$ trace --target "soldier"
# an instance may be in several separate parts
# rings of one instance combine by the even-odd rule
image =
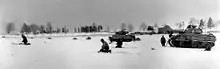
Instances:
[[[107,52],[105,53],[110,52],[111,54],[111,49],[110,51],[109,46],[107,42],[105,41],[103,40],[105,39],[101,39],[102,45],[103,43],[102,47],[98,52],[98,53],[101,52]]]
[[[162,36],[160,41],[162,46],[165,46],[166,42],[166,40],[164,36],[165,35]]]
[[[170,30],[169,37],[170,39],[173,35],[173,32],[171,31]]]
[[[211,51],[212,46],[208,44],[207,45],[207,46],[204,51]]]
[[[22,36],[23,42],[22,40],[23,44],[27,45],[28,43],[28,41],[25,35],[24,34],[20,35]]]
[[[121,39],[120,39],[116,41],[117,43],[116,49],[117,48],[122,48],[122,45],[123,43]]]

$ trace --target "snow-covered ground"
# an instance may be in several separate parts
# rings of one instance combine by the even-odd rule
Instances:
[[[78,37],[77,36],[78,40],[73,40],[72,37],[52,37],[52,39],[43,38],[39,38],[29,39],[31,45],[27,46],[23,45],[17,45],[21,40],[21,38],[0,38],[0,69],[220,69],[220,49],[219,45],[220,34],[218,33],[214,35],[218,36],[217,37],[216,46],[210,51],[202,51],[205,49],[197,49],[181,48],[161,47],[159,40],[162,35],[148,35],[138,36],[143,40],[134,42],[127,42],[123,44],[123,48],[119,49],[115,48],[115,43],[109,44],[112,50],[112,54],[106,53],[97,53],[101,46],[100,38],[104,38],[108,42],[108,36],[92,36],[92,40],[85,40],[86,36],[82,36]],[[156,50],[152,50],[153,47]],[[166,37],[169,35],[165,35]]]

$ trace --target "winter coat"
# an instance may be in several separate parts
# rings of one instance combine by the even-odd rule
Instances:
[[[105,41],[104,41],[102,46],[102,50],[103,49],[109,50],[109,46],[107,42]]]
[[[27,36],[22,35],[23,41],[21,42],[28,42],[27,38],[25,37]]]
[[[166,40],[164,36],[162,36],[160,42],[161,40],[161,44],[164,46],[166,42]]]

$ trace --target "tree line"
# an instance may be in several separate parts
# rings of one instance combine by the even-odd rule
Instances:
[[[156,22],[155,25],[151,26],[152,25],[148,25],[144,22],[143,21],[140,25],[139,30],[142,31],[154,31],[157,27],[158,29],[158,26]],[[134,31],[134,27],[133,24],[128,24],[128,25],[125,23],[121,23],[120,29],[122,30],[126,30],[125,29],[130,32],[133,32]]]
[[[23,23],[23,24],[19,32],[22,33],[30,34],[31,33],[36,34],[40,34],[47,33],[45,34],[59,33],[68,33],[69,31],[69,29],[65,26],[61,28],[57,27],[53,27],[51,23],[52,22],[48,22],[46,25],[42,25],[32,24],[28,25],[27,23]],[[6,29],[6,33],[9,34],[13,31],[15,30],[15,24],[12,22],[11,22],[7,24]]]
[[[198,20],[194,18],[190,18],[188,24],[187,28],[193,26],[191,27],[196,27],[200,29],[207,29],[205,28],[212,29],[214,26],[215,28],[215,25],[211,17],[209,17],[207,24],[203,19],[199,20]],[[140,25],[139,30],[142,31],[148,31],[155,32],[155,30],[159,28],[156,22],[154,25],[148,25],[144,22],[143,21]],[[134,29],[133,25],[131,24],[126,25],[125,23],[121,23],[121,27],[120,25],[121,30],[126,29],[130,32],[132,32]],[[184,28],[186,24],[185,25],[184,21],[182,21],[177,23],[176,22],[176,26],[180,29],[184,30]],[[162,26],[165,27],[165,26],[171,28],[169,25],[165,24]]]
[[[99,31],[103,30],[103,26],[102,25],[98,25],[95,23],[91,24],[93,25],[87,26],[89,25],[83,26],[78,27],[78,31],[75,27],[74,31],[75,29],[75,32],[87,32],[85,33],[90,32],[101,32]]]
[[[45,25],[41,25],[33,24],[28,25],[27,23],[23,23],[23,24],[20,30],[20,33],[24,33],[29,34],[31,33],[36,34],[40,34],[47,33],[45,34],[60,33],[68,33],[70,30],[65,26],[61,28],[57,27],[53,27],[51,22],[49,22]],[[90,32],[101,32],[102,29],[103,31],[103,27],[102,25],[98,25],[95,23],[93,23],[93,24],[89,26],[89,25],[84,26],[80,26],[76,28],[73,29],[74,32],[87,32],[85,33]],[[15,30],[15,24],[12,22],[11,22],[7,24],[6,29],[6,33],[9,34],[13,31]],[[109,27],[107,27],[107,31],[109,31]]]
[[[190,18],[190,20],[189,20],[187,28],[189,28],[191,26],[196,27],[200,29],[207,29],[205,28],[211,29],[216,26],[215,25],[213,22],[212,18],[210,16],[207,23],[203,20],[204,19],[198,20],[194,18]],[[185,24],[184,21],[182,21],[177,23],[176,22],[176,26],[181,29],[184,29]],[[205,25],[205,23],[206,23],[206,24]],[[198,25],[197,26],[197,24],[198,24]]]
[[[24,22],[21,28],[20,33],[25,33],[30,34],[31,33],[36,34],[40,34],[44,33],[48,34],[57,33],[68,33],[69,32],[69,28],[68,30],[66,26],[65,26],[61,28],[57,27],[53,27],[51,23],[52,22],[49,22],[45,25],[47,26],[42,25],[32,24],[28,25],[25,23]]]
[[[20,33],[25,33],[30,34],[28,33],[38,34],[47,33],[45,34],[58,33],[68,33],[70,30],[65,26],[61,28],[57,27],[53,27],[51,23],[52,22],[47,22],[47,24],[46,25],[42,25],[32,24],[28,25],[27,23],[23,23],[22,27],[21,28]],[[207,20],[209,21],[205,24],[205,21],[203,19],[199,20],[197,20],[194,18],[190,18],[189,23],[188,21],[188,25],[193,25],[201,29],[209,28],[210,29],[216,26],[215,25],[213,22],[212,18],[211,17]],[[96,23],[92,23],[91,25],[80,26],[73,29],[74,32],[98,32],[103,31],[104,27],[101,25],[97,25]],[[142,31],[153,31],[158,28],[159,28],[156,22],[154,25],[148,25],[144,22],[143,21],[140,25],[139,30]],[[125,29],[129,31],[130,32],[134,31],[134,26],[131,24],[121,23],[120,29],[123,30]],[[12,22],[11,22],[6,25],[6,33],[11,34],[9,33],[12,33],[10,32],[15,30],[15,24]],[[182,21],[177,23],[176,22],[176,26],[181,29],[184,29],[185,24],[184,21]],[[105,31],[109,32],[110,30],[111,29],[107,26]],[[200,25],[195,25],[198,24]]]

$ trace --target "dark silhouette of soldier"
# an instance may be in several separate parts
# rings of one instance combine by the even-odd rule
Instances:
[[[23,44],[27,45],[28,43],[28,41],[25,35],[23,34],[21,35],[23,40],[22,39]]]
[[[120,39],[116,41],[117,43],[116,49],[117,48],[122,48],[123,41]]]
[[[109,46],[107,42],[103,39],[99,40],[102,42],[102,46],[100,50],[99,49],[98,53],[101,52],[106,52],[106,53],[110,52],[111,54],[111,49],[110,51]]]
[[[162,46],[165,46],[166,42],[166,40],[164,36],[165,35],[162,36],[160,41]]]
[[[207,45],[207,46],[204,51],[211,51],[212,46],[208,44]]]
[[[171,31],[170,30],[169,37],[170,39],[173,35],[173,32]]]

